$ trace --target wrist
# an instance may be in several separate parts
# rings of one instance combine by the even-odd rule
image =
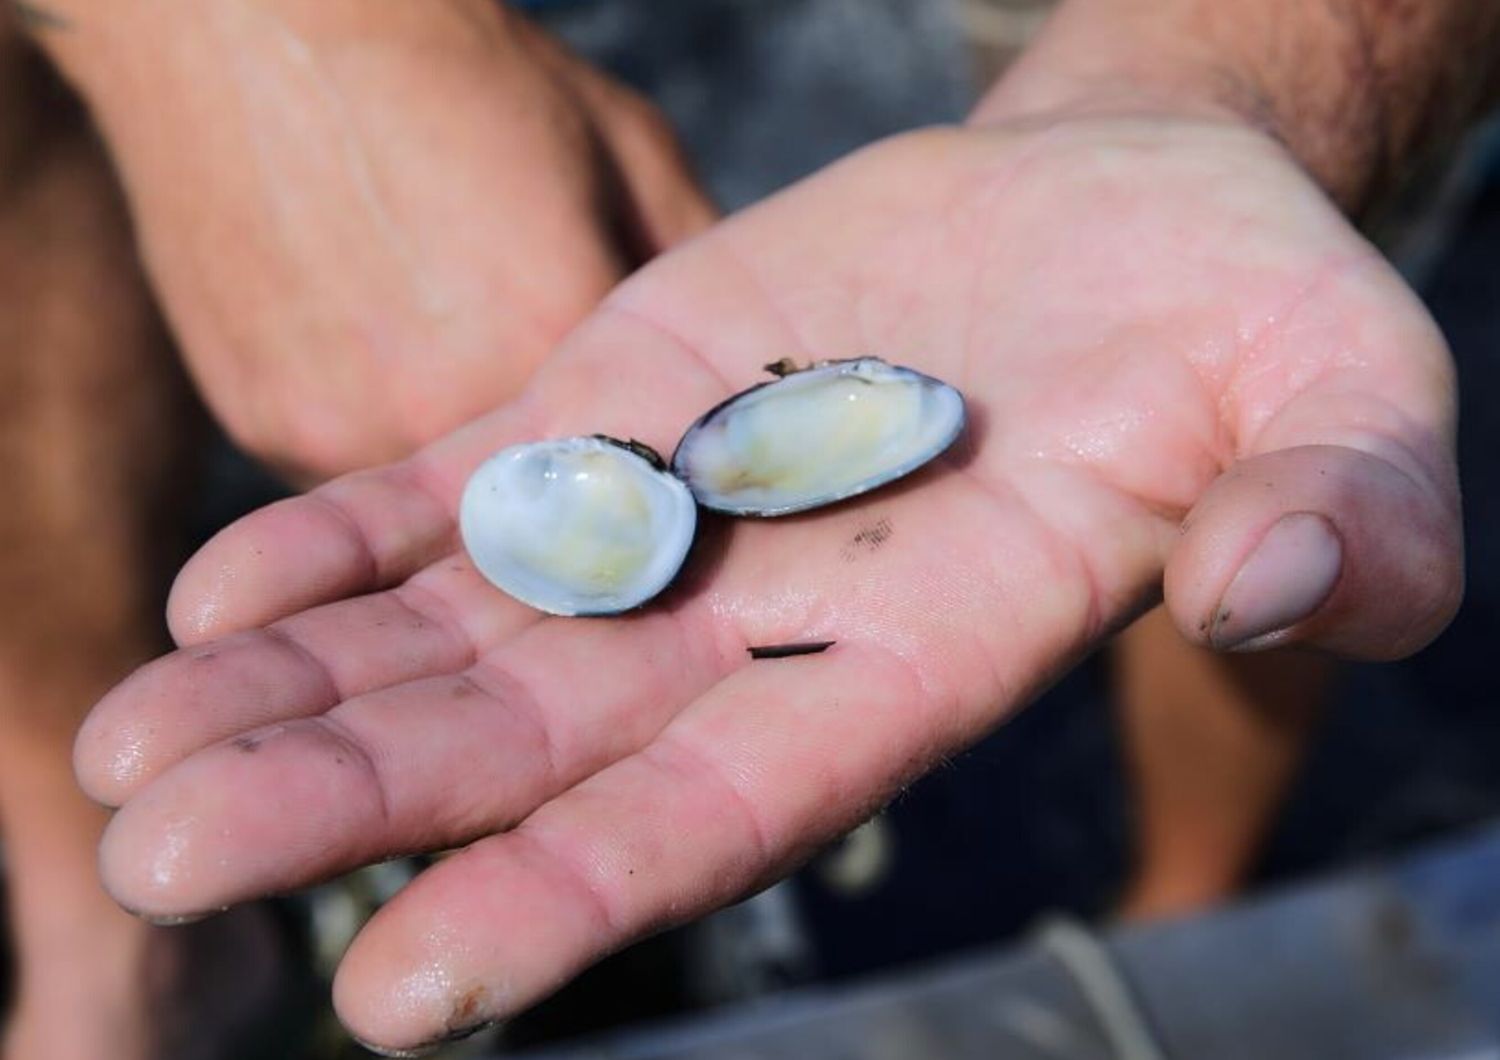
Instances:
[[[1279,140],[1329,195],[1351,214],[1362,213],[1403,176],[1423,152],[1456,135],[1479,107],[1489,56],[1482,50],[1500,36],[1500,19],[1485,10],[1495,5],[1439,0],[1397,21],[1372,0],[1336,0],[1315,4],[1299,0],[1263,0],[1254,4],[1228,4],[1213,0],[1067,0],[1035,43],[980,104],[972,120],[979,124],[1041,116],[1120,113],[1184,116],[1241,123]],[[1467,64],[1460,48],[1474,49]]]

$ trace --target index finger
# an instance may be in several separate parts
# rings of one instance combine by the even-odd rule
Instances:
[[[420,570],[458,548],[456,509],[467,477],[487,456],[509,445],[545,437],[601,433],[642,440],[667,452],[694,415],[725,397],[730,385],[678,337],[627,308],[605,307],[573,336],[538,374],[526,395],[394,465],[346,476],[252,514],[218,533],[189,561],[177,578],[168,605],[169,627],[180,645],[194,644],[258,627],[322,604],[399,585]],[[603,329],[610,343],[587,341],[594,329]],[[774,342],[761,348],[787,348]]]

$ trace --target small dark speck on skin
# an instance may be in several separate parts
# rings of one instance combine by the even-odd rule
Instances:
[[[1221,625],[1229,620],[1231,616],[1231,610],[1223,610],[1218,617],[1218,623]]]
[[[334,757],[335,764],[341,766],[342,766],[346,763],[346,759],[341,755],[336,754]]]
[[[836,641],[821,641],[761,646],[752,646],[746,649],[753,660],[764,660],[785,658],[822,653],[834,645]]]
[[[484,1018],[481,1014],[485,993],[483,987],[474,986],[459,996],[456,1000],[447,1022],[447,1033],[441,1041],[454,1041],[471,1035],[492,1025],[494,1021]]]
[[[71,28],[71,22],[62,16],[39,5],[25,0],[11,0],[11,7],[25,28],[35,31],[64,30]]]
[[[249,735],[243,735],[235,738],[232,742],[232,745],[243,754],[251,754],[255,753],[259,750],[260,740],[253,736]]]
[[[453,1011],[450,1023],[456,1026],[464,1025],[477,1014],[482,996],[482,990],[478,987],[473,987],[460,996]]]
[[[451,698],[456,699],[460,699],[469,698],[477,695],[481,692],[471,681],[465,680],[460,680],[453,687],[451,693]]]
[[[889,540],[893,532],[893,528],[889,519],[883,518],[874,524],[858,532],[853,539],[855,544],[866,544],[872,549],[878,547]]]
[[[846,562],[854,562],[861,552],[873,552],[877,550],[893,536],[893,528],[889,519],[881,518],[876,522],[859,530],[851,539],[849,543],[842,551],[842,555]]]

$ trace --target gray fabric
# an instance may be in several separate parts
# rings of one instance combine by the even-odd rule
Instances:
[[[736,209],[871,141],[905,129],[960,119],[973,95],[973,75],[952,0],[617,0],[559,5],[536,12],[540,20],[584,54],[653,97],[672,118],[707,183],[722,205]]]

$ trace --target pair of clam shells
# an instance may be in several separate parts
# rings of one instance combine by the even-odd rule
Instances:
[[[483,576],[506,593],[539,610],[563,616],[616,614],[642,605],[670,584],[684,563],[695,536],[698,507],[737,516],[771,517],[812,510],[875,489],[914,471],[946,450],[962,432],[966,418],[962,396],[953,387],[921,373],[867,357],[822,363],[800,371],[783,364],[770,368],[779,378],[731,397],[698,419],[683,436],[668,466],[647,447],[599,436],[531,442],[502,449],[479,467],[467,484],[460,504],[460,531],[466,549]]]

